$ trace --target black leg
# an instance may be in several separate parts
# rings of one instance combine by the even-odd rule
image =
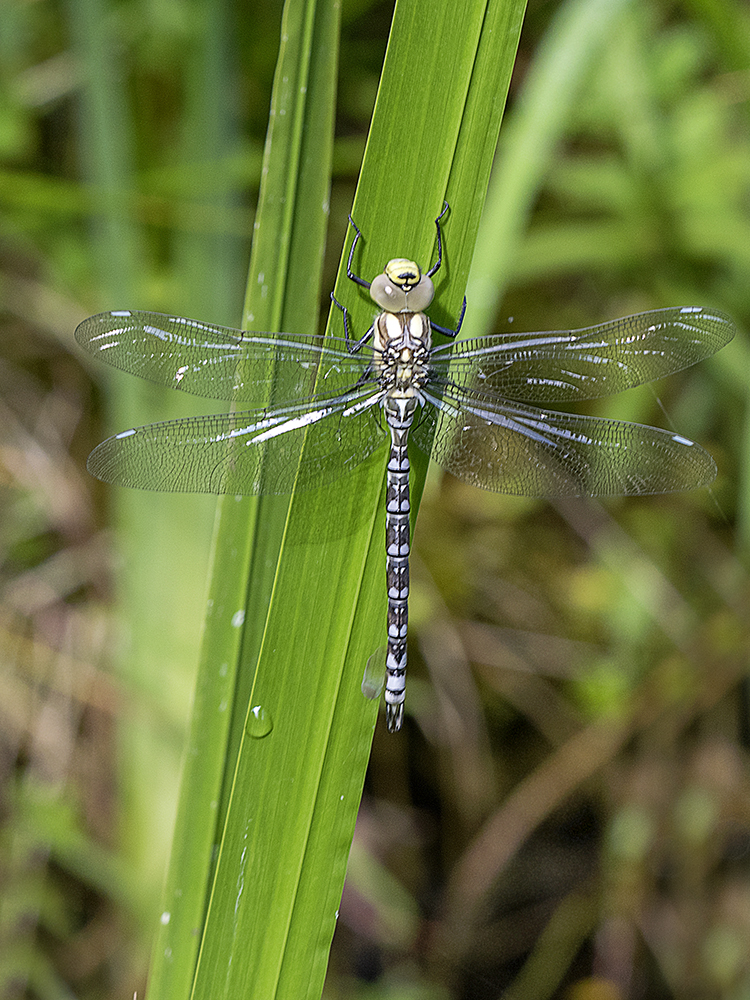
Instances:
[[[426,272],[427,276],[430,277],[437,272],[441,265],[442,261],[442,242],[440,221],[448,210],[448,204],[446,200],[440,215],[435,219],[435,223],[437,232],[438,258],[436,262],[430,270]]]
[[[355,223],[351,215],[349,215],[349,221],[354,229],[356,234],[351,247],[347,264],[347,274],[348,278],[363,287],[369,289],[372,284],[354,274],[352,270],[352,262],[356,246],[361,237],[361,232]]]
[[[461,311],[456,328],[452,329],[443,327],[431,321],[431,327],[438,332],[452,339],[457,336],[461,328],[466,308],[466,298],[464,297]]]
[[[346,345],[351,354],[358,352],[371,336],[372,332],[372,326],[360,340],[353,341],[350,334],[349,319],[349,312],[347,308],[340,303],[335,297],[334,293],[331,293],[332,302],[342,311]]]

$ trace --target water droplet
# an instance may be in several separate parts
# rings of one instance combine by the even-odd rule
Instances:
[[[273,728],[273,721],[271,715],[266,709],[259,705],[254,705],[249,711],[246,722],[245,728],[248,735],[253,738],[261,739],[270,734]]]
[[[375,700],[379,698],[383,690],[385,678],[386,646],[378,648],[369,658],[366,664],[361,686],[362,694],[369,700]]]

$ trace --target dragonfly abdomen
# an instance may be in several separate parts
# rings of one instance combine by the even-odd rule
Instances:
[[[386,414],[391,433],[391,446],[387,471],[386,508],[386,574],[388,597],[388,611],[387,618],[388,642],[385,695],[387,725],[390,732],[398,731],[402,726],[407,658],[406,646],[408,627],[410,533],[409,461],[407,446],[408,433],[413,413],[406,416],[386,406]]]

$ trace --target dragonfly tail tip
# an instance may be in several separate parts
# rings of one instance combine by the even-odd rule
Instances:
[[[395,705],[388,704],[386,707],[386,718],[388,731],[394,733],[399,731],[402,727],[404,711],[403,702]]]

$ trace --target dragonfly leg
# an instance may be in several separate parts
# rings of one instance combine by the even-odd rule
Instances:
[[[442,263],[442,241],[440,221],[447,212],[449,207],[447,201],[445,201],[442,211],[435,220],[437,234],[438,256],[436,263],[426,272],[428,277],[430,277],[438,271]]]
[[[449,209],[448,201],[445,201],[442,211],[435,220],[437,235],[438,255],[436,263],[426,272],[427,277],[432,277],[438,270],[442,263],[442,237],[440,221]],[[464,297],[463,304],[456,328],[454,329],[443,327],[433,322],[431,324],[432,328],[438,332],[450,338],[455,338],[458,334],[461,328],[466,308],[466,298]]]
[[[455,329],[447,328],[441,326],[431,321],[431,325],[432,329],[450,338],[455,338],[458,334],[462,325],[466,308],[466,297],[464,296],[461,312]]]
[[[351,215],[349,215],[349,221],[355,231],[355,236],[351,246],[347,264],[347,277],[351,280],[363,287],[368,289],[371,287],[371,283],[361,278],[355,274],[352,269],[352,262],[356,247],[362,235],[360,230],[354,221]]]
[[[353,354],[358,352],[361,348],[369,339],[373,330],[372,326],[363,337],[356,341],[351,337],[349,322],[349,310],[336,299],[334,293],[331,293],[332,302],[342,311],[346,345],[349,352]]]

